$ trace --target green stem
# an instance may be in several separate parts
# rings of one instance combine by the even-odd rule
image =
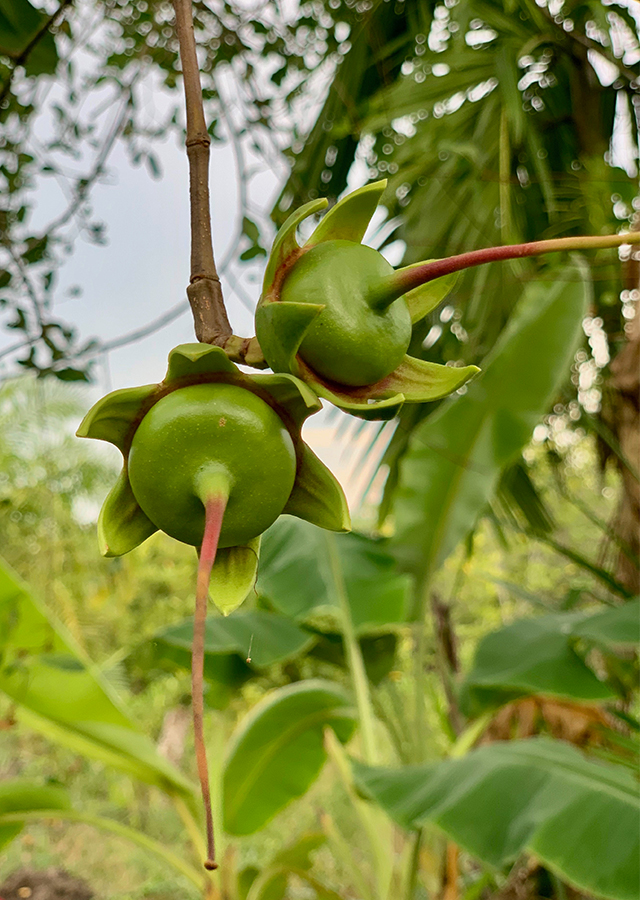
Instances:
[[[86,824],[115,834],[141,846],[162,859],[187,878],[201,891],[203,887],[204,879],[201,874],[164,845],[141,832],[120,823],[114,820],[70,810],[59,810],[55,809],[6,813],[0,814],[0,825],[43,821],[62,820]]]
[[[419,871],[420,853],[423,834],[423,830],[420,828],[415,831],[413,846],[409,863],[409,869],[406,884],[405,900],[413,900],[416,891],[417,883],[417,879]]]
[[[499,186],[500,208],[500,227],[502,240],[505,244],[509,240],[511,233],[510,198],[510,148],[507,113],[504,108],[501,113],[500,124],[499,155]]]
[[[341,564],[334,534],[330,532],[325,532],[331,572],[342,615],[343,637],[347,662],[354,689],[361,733],[364,759],[370,765],[378,765],[378,757],[375,734],[375,720],[369,688],[369,684],[359,642],[355,630]]]
[[[417,763],[423,761],[426,742],[427,728],[425,698],[426,689],[425,682],[425,660],[427,647],[425,621],[429,595],[429,579],[426,573],[419,588],[420,594],[418,598],[418,612],[412,628],[414,643],[414,657],[415,719],[415,759]]]

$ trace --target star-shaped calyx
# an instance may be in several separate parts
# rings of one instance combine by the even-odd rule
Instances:
[[[449,367],[407,356],[412,326],[437,306],[451,290],[457,276],[456,272],[409,289],[410,275],[425,263],[394,270],[379,252],[362,244],[362,239],[387,182],[381,181],[366,186],[346,196],[325,215],[303,247],[298,244],[295,232],[302,221],[327,206],[325,198],[310,202],[293,213],[282,226],[275,240],[266,269],[262,294],[256,313],[256,334],[268,365],[275,371],[291,373],[308,383],[316,393],[349,413],[368,419],[392,419],[404,402],[431,402],[452,393],[479,371],[475,366]]]
[[[119,556],[133,549],[159,529],[182,541],[200,547],[203,541],[207,503],[213,498],[221,501],[218,548],[211,580],[211,596],[225,614],[238,606],[251,590],[256,577],[260,535],[283,512],[335,531],[349,531],[349,511],[340,484],[300,437],[301,427],[306,418],[322,407],[316,395],[297,378],[289,374],[243,374],[219,347],[195,343],[178,346],[170,353],[167,375],[162,383],[114,391],[97,402],[82,421],[77,435],[111,442],[122,452],[124,463],[119,478],[104,502],[98,521],[99,546],[104,556]]]

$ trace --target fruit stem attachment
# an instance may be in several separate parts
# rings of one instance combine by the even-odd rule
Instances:
[[[216,493],[212,493],[204,500],[205,512],[205,523],[204,534],[199,556],[192,652],[192,701],[194,736],[197,765],[206,819],[207,856],[203,866],[208,870],[216,870],[214,832],[209,780],[203,722],[204,709],[203,692],[204,646],[208,592],[212,569],[215,561],[223,518],[229,492],[221,487]]]
[[[209,188],[209,161],[211,140],[206,127],[192,13],[192,0],[173,0],[176,29],[183,75],[186,109],[186,146],[189,163],[191,226],[191,273],[187,294],[194,318],[195,333],[199,341],[222,346],[232,333],[225,306],[219,277],[215,265],[212,242]]]
[[[467,268],[498,261],[538,256],[553,252],[574,251],[612,248],[627,244],[640,244],[640,231],[621,234],[601,236],[580,236],[485,248],[441,259],[406,267],[391,275],[380,292],[385,298],[387,305],[408,291],[435,279]],[[376,297],[376,309],[384,302]]]

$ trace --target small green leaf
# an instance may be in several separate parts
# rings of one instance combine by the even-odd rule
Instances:
[[[461,367],[445,366],[405,355],[402,362],[388,377],[370,387],[371,397],[381,397],[389,393],[402,393],[406,402],[426,402],[443,398],[454,392],[481,370],[475,365]]]
[[[307,445],[301,442],[297,473],[294,487],[283,512],[305,520],[313,524],[333,531],[344,532],[349,531],[351,527],[350,515],[346,498],[338,481]]]
[[[157,389],[157,385],[145,385],[138,387],[128,388],[112,392],[103,397],[87,412],[76,433],[78,437],[98,439],[112,443],[125,455],[127,448],[127,443],[133,424]]]
[[[437,307],[452,290],[458,279],[460,273],[454,272],[420,286],[404,294],[403,298],[409,309],[413,325],[422,319],[430,312]],[[428,260],[396,270],[396,273],[405,272],[413,268],[425,265],[425,264],[434,260]]]
[[[346,388],[340,390],[334,385],[330,388],[318,379],[310,369],[305,368],[305,378],[312,386],[319,397],[329,400],[332,404],[350,414],[366,420],[390,420],[398,413],[403,404],[405,399],[403,394],[397,393],[384,399],[370,399],[370,386],[350,390]]]
[[[255,319],[256,333],[266,360],[275,372],[286,372],[297,375],[299,366],[296,361],[296,355],[305,334],[311,323],[325,306],[300,303],[269,302],[258,306]]]
[[[293,212],[283,224],[275,238],[267,264],[264,277],[262,297],[267,298],[271,292],[279,269],[295,253],[300,252],[300,248],[296,239],[296,229],[304,219],[325,208],[328,202],[324,197],[303,205]]]
[[[63,787],[55,785],[38,785],[27,779],[21,778],[0,783],[0,816],[7,813],[22,812],[28,812],[45,809],[68,810],[71,805],[66,791]],[[22,829],[22,824],[12,824],[0,825],[0,850],[10,842]]]
[[[257,575],[260,543],[260,537],[256,537],[246,545],[220,549],[217,552],[210,583],[210,595],[218,609],[226,616],[240,606],[254,587]]]
[[[276,690],[263,699],[244,720],[232,738],[224,769],[224,827],[230,834],[239,835],[250,834],[262,827],[279,811],[306,791],[318,775],[326,758],[323,730],[330,725],[342,742],[349,741],[356,724],[348,698],[337,685],[319,680],[309,680]]]
[[[168,363],[168,368],[164,383],[170,384],[184,377],[191,377],[206,374],[237,374],[239,370],[229,359],[222,348],[208,344],[195,342],[179,345],[170,351]]]
[[[251,378],[255,385],[266,390],[294,421],[297,426],[301,426],[308,417],[322,408],[321,403],[315,394],[304,382],[292,375],[284,373],[256,375]]]
[[[305,245],[305,249],[309,249],[324,241],[335,240],[346,240],[361,243],[368,226],[387,184],[387,179],[368,184],[350,193],[333,206],[322,219]]]
[[[114,486],[104,501],[98,520],[98,538],[101,555],[109,557],[120,556],[132,550],[158,530],[138,505],[130,485],[126,468],[123,468]]]

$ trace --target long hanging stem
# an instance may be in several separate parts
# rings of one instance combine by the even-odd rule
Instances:
[[[219,492],[208,497],[205,502],[205,526],[198,567],[192,654],[192,698],[194,737],[197,765],[206,819],[207,857],[203,866],[209,871],[216,869],[214,832],[209,779],[203,723],[204,708],[203,693],[204,647],[208,592],[211,574],[217,551],[220,532],[227,500],[226,492]]]
[[[221,287],[214,260],[211,229],[209,186],[209,161],[211,140],[206,127],[192,13],[192,0],[173,0],[185,91],[187,132],[186,144],[190,176],[191,238],[191,272],[187,295],[192,309],[196,335],[199,341],[223,346],[232,333],[225,307]]]

